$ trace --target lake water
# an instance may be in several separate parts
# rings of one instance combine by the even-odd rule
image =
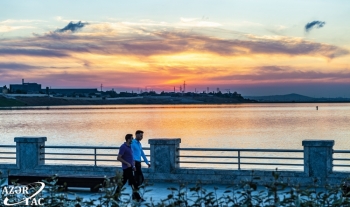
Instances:
[[[13,137],[22,136],[47,136],[47,145],[81,145],[118,146],[123,142],[125,134],[133,133],[138,129],[145,131],[143,145],[148,146],[147,139],[152,138],[181,138],[181,147],[216,147],[239,148],[279,148],[302,149],[302,140],[309,139],[324,139],[335,140],[335,149],[348,149],[350,145],[350,103],[317,104],[320,110],[316,110],[316,104],[248,104],[226,105],[140,105],[76,106],[44,107],[32,108],[28,110],[0,110],[0,144],[14,144]]]
[[[77,106],[41,107],[18,110],[0,110],[0,145],[14,145],[14,137],[23,136],[46,136],[48,140],[45,145],[73,145],[120,146],[124,141],[125,134],[134,132],[139,129],[145,132],[142,146],[147,147],[149,138],[181,138],[181,147],[239,148],[302,149],[302,140],[309,139],[336,140],[334,149],[350,149],[350,103],[306,104],[293,103],[291,104],[247,104],[225,105],[132,105]],[[316,111],[316,105],[320,107]]]

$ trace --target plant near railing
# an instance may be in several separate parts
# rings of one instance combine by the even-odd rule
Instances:
[[[167,188],[170,192],[167,197],[157,202],[150,198],[149,202],[140,203],[132,200],[131,194],[124,193],[125,187],[123,187],[120,194],[114,195],[118,185],[121,186],[121,181],[122,177],[121,173],[116,173],[115,177],[111,178],[106,178],[104,183],[99,186],[101,190],[97,199],[93,199],[87,200],[66,191],[66,185],[56,185],[59,178],[56,174],[49,179],[43,180],[46,186],[43,192],[36,196],[44,198],[45,202],[44,206],[51,207],[132,207],[144,206],[151,207],[221,207],[227,206],[240,207],[287,207],[291,206],[296,207],[341,207],[350,206],[350,200],[342,189],[340,185],[336,186],[326,185],[321,187],[318,185],[319,181],[315,178],[313,184],[308,187],[302,187],[297,184],[291,185],[281,179],[277,170],[272,172],[273,178],[271,181],[267,181],[266,185],[258,187],[256,181],[262,178],[254,175],[253,170],[249,179],[243,180],[236,184],[232,183],[223,194],[219,197],[217,193],[218,188],[214,186],[214,191],[208,191],[199,180],[193,187],[185,183],[180,183],[178,187]],[[140,186],[139,192],[143,198],[150,191],[149,186],[152,186],[146,182],[144,185]],[[6,186],[6,179],[2,177],[2,173],[0,171],[0,183],[2,187]],[[1,192],[0,203],[4,204],[4,196]],[[33,186],[34,192],[38,186]],[[265,190],[260,188],[265,186]],[[19,207],[25,205],[16,205]],[[17,185],[14,181],[13,185]]]

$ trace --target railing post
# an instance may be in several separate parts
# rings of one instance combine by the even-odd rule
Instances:
[[[238,150],[238,170],[240,170],[241,169],[240,164],[240,150]]]
[[[150,144],[151,164],[151,170],[156,173],[170,173],[174,171],[175,169],[179,167],[179,162],[178,164],[179,159],[178,157],[179,153],[178,152],[179,144],[181,143],[181,139],[179,138],[174,138],[170,139],[164,138],[158,138],[154,139],[149,139],[148,143]]]
[[[98,149],[94,148],[94,160],[95,164],[93,165],[97,166],[97,150]]]
[[[36,166],[45,164],[45,141],[47,141],[47,137],[15,137],[14,140],[16,143],[16,163],[18,168],[19,166],[20,171],[24,172],[28,170],[34,169]]]
[[[303,139],[302,144],[304,147],[304,172],[310,177],[316,177],[325,178],[330,174],[332,173],[332,169],[333,153],[334,140],[304,140]]]

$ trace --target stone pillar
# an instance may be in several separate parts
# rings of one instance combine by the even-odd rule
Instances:
[[[304,171],[309,177],[313,177],[326,178],[332,171],[333,163],[332,165],[333,157],[332,155],[333,153],[334,140],[304,140],[303,139],[302,144],[304,147]]]
[[[175,169],[179,167],[178,160],[179,162],[178,154],[179,156],[178,149],[180,142],[181,144],[181,139],[179,138],[159,138],[155,139],[149,139],[148,143],[150,144],[151,162],[151,170],[156,173],[170,173],[174,171]]]
[[[28,170],[34,169],[36,166],[45,164],[45,159],[44,161],[45,155],[44,156],[45,148],[44,150],[45,142],[46,140],[47,142],[47,137],[15,137],[14,140],[16,143],[16,163],[18,168],[19,166],[20,171],[24,172]]]

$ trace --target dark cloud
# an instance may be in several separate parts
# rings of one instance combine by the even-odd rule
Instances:
[[[260,54],[273,55],[287,55],[296,56],[300,55],[315,56],[321,56],[329,58],[334,58],[349,54],[349,51],[336,46],[314,42],[291,38],[277,39],[224,39],[187,32],[174,31],[170,32],[164,31],[160,31],[147,35],[132,33],[125,35],[96,35],[92,36],[84,35],[75,35],[64,33],[58,33],[52,32],[42,36],[36,36],[25,39],[2,41],[3,48],[0,45],[0,55],[23,55],[57,57],[69,56],[73,53],[89,53],[103,55],[126,55],[144,57],[142,56],[165,55],[186,52],[204,52],[211,53],[223,56],[240,56]],[[13,48],[21,48],[19,49],[11,49]]]
[[[90,24],[88,23],[83,23],[80,21],[76,23],[74,23],[71,21],[68,25],[61,29],[57,29],[56,32],[64,32],[70,30],[68,31],[75,32],[80,29],[84,27],[84,26]]]
[[[5,71],[9,72],[24,71],[34,70],[41,69],[72,69],[68,67],[44,66],[40,66],[25,64],[13,62],[0,62],[0,71],[5,72]],[[56,63],[52,63],[53,65]]]
[[[152,40],[153,47],[148,48],[149,41],[140,41],[136,39],[130,43],[124,52],[139,55],[148,55],[153,54],[182,52],[187,51],[208,52],[220,55],[227,56],[251,55],[258,54],[274,54],[297,55],[324,56],[328,58],[333,58],[348,54],[350,51],[335,46],[308,41],[289,39],[278,40],[264,39],[250,39],[246,40],[232,39],[222,39],[195,34],[180,32],[161,32],[153,34],[158,38]],[[142,48],[148,52],[143,53],[139,48]],[[135,50],[135,44],[137,44],[137,50]],[[122,43],[121,46],[125,46]]]
[[[162,54],[169,53],[174,51],[179,51],[178,48],[174,47],[174,45],[160,44],[159,44],[155,41],[150,41],[140,42],[134,41],[136,42],[124,43],[119,43],[118,46],[120,47],[113,51],[119,53],[121,52],[127,54],[136,54],[148,56],[156,54]]]
[[[0,46],[0,55],[20,55],[31,56],[50,57],[63,57],[70,56],[63,51],[57,51],[44,48],[40,49],[33,49],[25,48],[21,49],[9,48],[1,48]]]
[[[273,65],[269,66],[262,66],[254,69],[257,69],[258,71],[265,72],[280,72],[285,71],[291,68],[287,66],[276,66]]]
[[[24,70],[24,71],[32,69],[36,69],[39,67],[30,65],[18,63],[1,63],[0,61],[0,70]]]
[[[319,21],[314,21],[307,23],[305,26],[305,31],[308,32],[312,29],[315,28],[322,28],[325,24],[325,22]]]

